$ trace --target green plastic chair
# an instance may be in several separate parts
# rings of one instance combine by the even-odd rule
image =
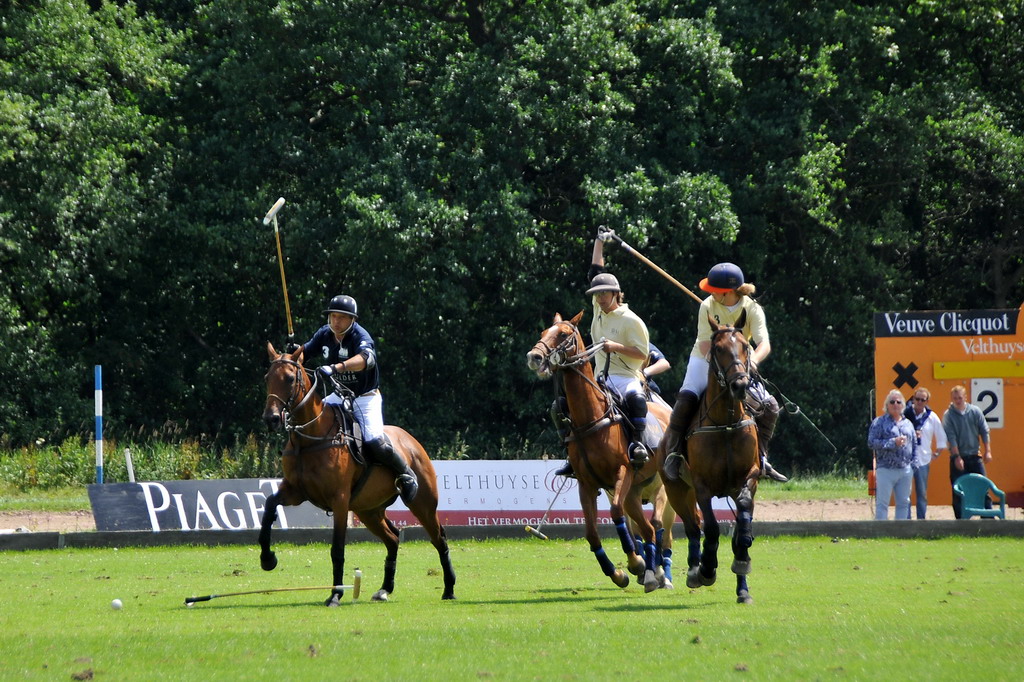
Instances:
[[[968,519],[975,516],[987,518],[1000,518],[1005,520],[1005,508],[1006,494],[995,486],[993,482],[983,475],[973,473],[962,476],[956,480],[953,486],[953,492],[961,498],[961,519]],[[999,503],[999,509],[985,509],[985,498],[990,492],[995,496]]]

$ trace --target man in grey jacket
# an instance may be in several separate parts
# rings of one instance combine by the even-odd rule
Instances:
[[[970,473],[986,474],[984,463],[992,461],[989,428],[981,409],[966,401],[966,389],[962,384],[951,388],[951,403],[943,418],[943,426],[948,440],[950,455],[950,477],[951,485],[961,476]],[[955,518],[961,519],[961,501],[954,492],[952,502]],[[986,498],[985,508],[991,508],[991,500]],[[985,451],[982,456],[979,443],[984,443]]]

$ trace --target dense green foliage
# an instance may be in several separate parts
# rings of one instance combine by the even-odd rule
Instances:
[[[798,1],[488,0],[322,0],[318,2],[0,0],[0,347],[9,359],[0,368],[0,445],[15,446],[91,432],[92,365],[104,365],[107,422],[115,435],[172,426],[220,451],[260,430],[266,340],[284,345],[286,328],[273,231],[258,220],[280,195],[288,198],[280,221],[296,334],[303,341],[322,323],[322,304],[336,292],[354,295],[381,351],[386,420],[407,427],[434,452],[475,457],[530,456],[558,450],[546,416],[551,389],[525,370],[524,355],[553,316],[590,306],[582,294],[594,228],[603,223],[690,286],[720,259],[740,262],[768,311],[774,351],[764,371],[838,447],[838,453],[801,417],[781,422],[774,460],[783,470],[848,470],[868,456],[863,446],[872,376],[871,313],[881,310],[1016,307],[1024,297],[1022,82],[1024,31],[1020,1],[950,0],[907,2]],[[677,365],[661,384],[674,390],[695,328],[695,305],[650,270],[619,250],[608,259],[659,345]]]

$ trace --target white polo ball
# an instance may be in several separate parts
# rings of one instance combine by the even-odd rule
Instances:
[[[111,608],[114,610],[121,610],[123,606],[122,601],[119,599],[114,599],[111,603]]]

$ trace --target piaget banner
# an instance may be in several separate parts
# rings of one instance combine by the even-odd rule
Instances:
[[[563,462],[559,460],[519,460],[515,461],[434,461],[439,487],[439,518],[444,525],[538,525],[550,507],[546,524],[580,524],[584,522],[575,481],[553,474]],[[277,491],[280,478],[97,484],[88,487],[97,531],[120,530],[242,530],[259,528],[267,497]],[[280,507],[276,528],[316,528],[333,526],[333,518],[307,502],[294,507]],[[388,515],[398,527],[418,523],[399,498],[389,509]],[[597,499],[601,522],[610,523],[608,496],[602,493]],[[726,502],[716,499],[716,508],[727,510]]]

